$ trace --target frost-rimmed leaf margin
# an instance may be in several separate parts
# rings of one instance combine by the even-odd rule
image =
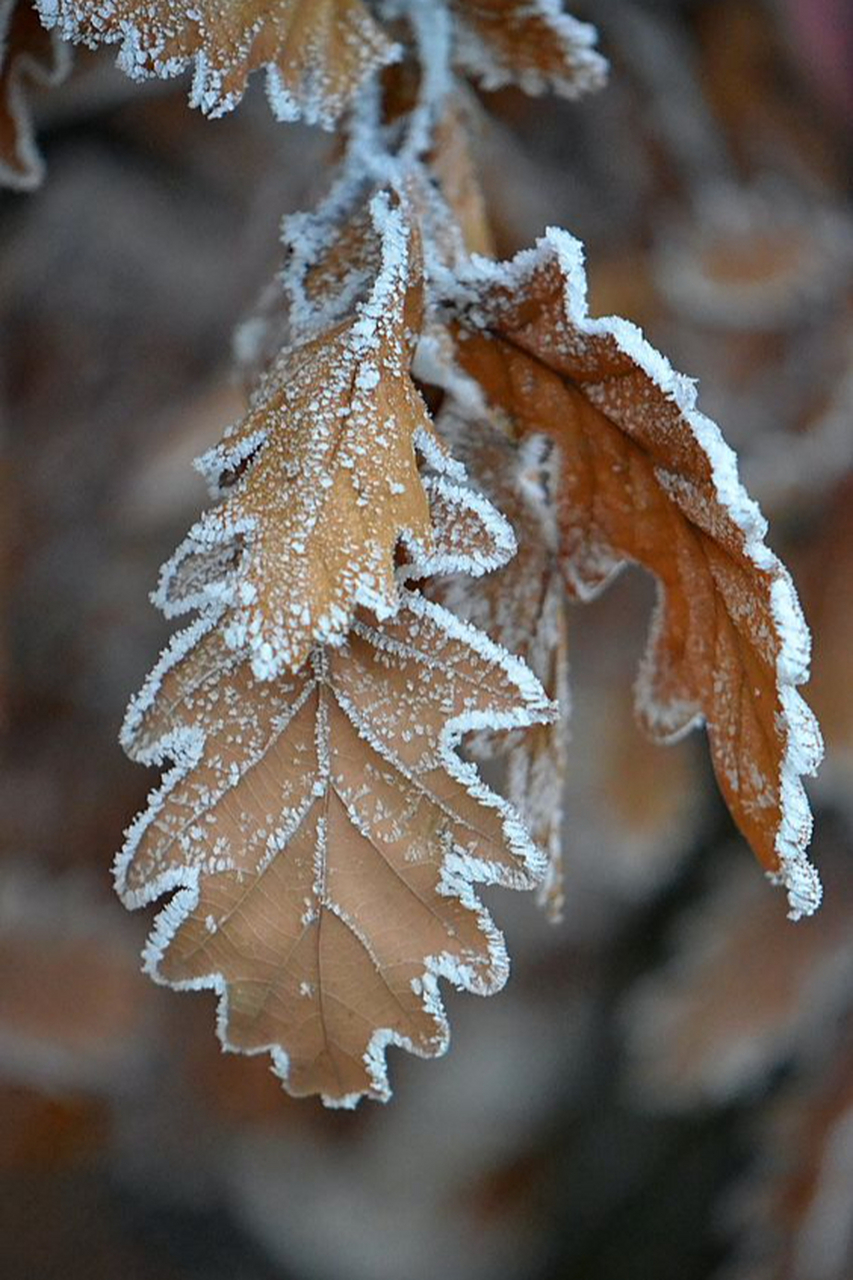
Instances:
[[[513,65],[465,20],[466,6],[476,7],[476,0],[449,0],[458,22],[453,59],[463,70],[472,76],[487,90],[495,90],[515,84],[530,96],[539,96],[551,91],[569,99],[576,99],[603,86],[607,78],[608,61],[595,49],[599,33],[593,25],[579,20],[565,11],[562,0],[526,0],[516,5],[528,20],[540,20],[549,28],[560,48],[565,70],[549,71],[530,65]],[[524,53],[523,43],[519,52]]]
[[[169,618],[194,610],[231,610],[226,637],[238,649],[247,641],[253,649],[253,668],[258,679],[273,679],[284,669],[296,670],[309,649],[302,631],[316,644],[342,644],[358,606],[372,610],[380,620],[394,617],[397,607],[391,538],[363,542],[358,581],[341,590],[322,613],[298,618],[296,646],[281,617],[257,609],[257,588],[251,581],[253,542],[263,528],[257,519],[238,518],[229,512],[229,499],[239,507],[241,493],[251,481],[252,465],[273,443],[273,430],[265,423],[250,433],[245,432],[246,415],[226,430],[223,440],[195,461],[213,498],[221,500],[201,515],[170,559],[163,566],[151,601]],[[381,256],[369,291],[354,306],[347,321],[331,326],[332,339],[345,343],[345,353],[354,370],[349,395],[353,412],[360,398],[367,404],[382,380],[376,366],[377,353],[390,334],[405,346],[389,374],[411,411],[410,437],[412,457],[406,484],[426,502],[414,455],[419,454],[435,471],[462,476],[435,432],[427,409],[412,378],[411,365],[417,335],[409,326],[409,300],[423,290],[419,231],[396,187],[391,186],[375,191],[367,206]],[[409,524],[393,524],[397,545],[402,544],[417,563],[430,555],[428,526],[420,530]],[[313,535],[321,522],[324,499],[307,480],[311,500],[303,503],[308,535]],[[300,333],[301,343],[282,350],[283,361],[317,345],[325,332],[319,329],[313,338]],[[300,538],[301,547],[293,539],[291,550],[308,567],[307,539]],[[250,415],[265,407],[266,380],[250,405]],[[188,592],[180,583],[188,569],[198,588]],[[318,431],[305,448],[311,451],[325,447]],[[229,571],[226,562],[228,548],[236,548],[235,567]],[[274,424],[286,449],[286,421]],[[239,477],[230,488],[221,483],[224,474]],[[280,394],[272,374],[267,375],[274,397]],[[307,408],[296,406],[294,415],[304,420]],[[362,373],[371,375],[361,386]],[[306,269],[300,259],[298,273]],[[249,464],[246,476],[239,474]]]
[[[37,142],[29,91],[33,86],[49,87],[61,84],[71,69],[71,48],[54,32],[51,37],[49,61],[40,60],[36,54],[29,51],[17,54],[10,62],[6,61],[10,52],[9,38],[19,0],[0,0],[0,79],[5,72],[8,113],[15,128],[13,150],[19,165],[6,164],[0,158],[0,186],[17,191],[33,191],[44,180],[45,164]]]
[[[530,838],[516,809],[484,783],[473,764],[462,759],[456,749],[465,734],[477,730],[518,728],[551,721],[558,712],[529,668],[478,630],[417,593],[402,591],[401,607],[418,617],[432,619],[449,637],[470,646],[482,659],[499,667],[517,690],[518,704],[508,712],[467,711],[446,720],[439,737],[439,760],[444,770],[480,804],[499,813],[504,840],[520,865],[516,870],[449,848],[443,858],[437,892],[456,900],[476,917],[477,930],[485,941],[485,974],[445,953],[425,956],[423,973],[412,981],[412,989],[436,1027],[436,1038],[428,1048],[417,1045],[391,1028],[375,1028],[363,1057],[372,1088],[338,1098],[320,1095],[326,1106],[352,1108],[365,1096],[386,1102],[391,1096],[386,1055],[388,1047],[397,1046],[425,1059],[442,1055],[449,1045],[450,1030],[438,985],[439,977],[472,994],[491,995],[503,988],[509,975],[509,960],[502,935],[474,890],[478,883],[523,890],[538,886],[547,870],[543,854]],[[156,917],[143,952],[143,970],[158,984],[177,990],[213,990],[218,996],[216,1028],[223,1050],[253,1056],[269,1053],[275,1073],[288,1088],[289,1060],[286,1049],[275,1042],[246,1050],[228,1042],[228,981],[222,973],[172,982],[161,973],[160,961],[179,928],[199,904],[201,873],[224,869],[188,865],[172,868],[136,891],[129,888],[127,876],[140,840],[168,797],[201,759],[206,741],[202,729],[170,731],[141,749],[136,741],[146,712],[154,703],[164,677],[221,624],[221,615],[198,618],[191,626],[175,634],[128,711],[121,733],[122,746],[136,762],[157,766],[173,762],[143,810],[127,830],[125,843],[113,866],[115,890],[127,909],[143,908],[169,892],[175,892]],[[265,851],[264,857],[286,856],[287,842],[305,815],[295,815],[287,837]],[[356,620],[353,629],[382,649],[382,629]],[[371,745],[393,767],[407,773],[390,750],[378,740]],[[231,651],[226,657],[230,666],[250,661],[250,654]],[[338,692],[334,695],[343,713],[358,727]]]
[[[822,888],[818,873],[806,855],[814,824],[802,777],[815,775],[823,756],[823,744],[816,718],[796,687],[808,681],[812,640],[789,572],[764,541],[769,527],[759,508],[740,482],[737,457],[714,422],[698,410],[696,381],[674,370],[668,359],[653,347],[634,323],[618,316],[592,317],[589,313],[583,244],[565,230],[550,226],[534,245],[503,264],[474,254],[454,283],[447,275],[442,280],[444,314],[475,330],[488,327],[488,314],[480,309],[485,291],[495,287],[523,297],[526,282],[544,263],[555,262],[562,275],[564,312],[567,323],[584,336],[608,339],[675,405],[708,464],[715,496],[743,537],[743,555],[770,579],[769,601],[778,641],[775,663],[776,688],[782,712],[776,722],[784,743],[778,778],[780,819],[774,840],[778,869],[765,872],[772,883],[785,886],[792,921],[813,914],[821,904]],[[662,618],[662,590],[659,586],[658,604],[652,618],[647,648],[635,686],[637,702],[652,723],[667,711],[651,704],[651,669],[656,631]],[[474,380],[457,369],[448,369],[443,385],[458,397],[460,384]],[[668,736],[672,742],[705,721],[698,712]],[[442,362],[435,360],[432,375],[442,377]]]
[[[442,502],[448,510],[455,509],[458,518],[472,517],[491,538],[491,549],[476,558],[452,540],[450,522],[433,526],[433,545],[429,548],[411,529],[401,529],[397,551],[403,554],[394,571],[398,584],[412,578],[455,573],[478,577],[502,567],[516,554],[517,546],[513,529],[496,507],[470,486],[465,468],[446,452],[439,438],[419,428],[414,435],[415,450],[430,470],[419,477],[431,508]],[[201,522],[196,524],[161,569],[157,586],[150,596],[151,602],[170,620],[195,612],[220,619],[240,598],[240,571],[229,566],[226,556],[217,560],[216,553],[228,550],[229,544],[218,539],[212,543],[196,536]],[[389,612],[383,600],[365,591],[360,594],[348,616],[347,626],[317,637],[318,641],[332,646],[344,643],[355,608],[369,607],[383,620],[396,615],[396,608]],[[194,590],[181,586],[181,574],[195,559],[201,567]],[[204,557],[209,557],[209,571],[204,565]],[[205,465],[205,455],[199,461]]]
[[[152,77],[170,79],[192,68],[189,103],[211,118],[219,118],[236,108],[246,91],[223,93],[225,68],[211,65],[211,41],[202,37],[200,47],[187,54],[162,58],[167,39],[179,33],[164,25],[158,33],[159,43],[144,40],[139,25],[124,18],[114,30],[107,27],[106,20],[114,14],[115,0],[38,0],[34,0],[44,27],[57,30],[63,40],[96,48],[104,44],[120,44],[115,64],[130,78],[137,81]],[[376,51],[366,61],[345,95],[330,95],[325,89],[322,69],[316,65],[305,68],[299,93],[292,92],[284,82],[281,66],[274,58],[248,71],[264,69],[266,74],[266,95],[275,118],[286,123],[299,120],[331,130],[366,80],[381,68],[399,60],[403,51],[387,37],[365,8],[362,20],[365,47],[370,36]],[[198,23],[199,9],[185,5],[184,24]],[[251,35],[253,41],[263,26],[257,24]],[[245,62],[251,52],[251,42],[243,52]],[[199,0],[202,7],[211,0]],[[141,9],[145,0],[137,0]]]

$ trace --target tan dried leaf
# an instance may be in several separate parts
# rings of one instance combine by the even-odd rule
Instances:
[[[530,888],[539,869],[537,855],[514,814],[453,750],[465,729],[528,724],[550,714],[541,689],[524,666],[438,606],[406,592],[397,619],[380,625],[360,614],[343,646],[316,650],[300,673],[262,682],[253,675],[248,653],[230,650],[216,624],[204,620],[176,639],[128,715],[123,742],[135,759],[177,762],[134,826],[117,864],[117,886],[127,906],[140,906],[173,889],[180,889],[159,917],[147,951],[147,968],[157,980],[179,988],[213,987],[220,995],[219,1036],[226,1048],[252,1053],[269,1051],[290,1093],[321,1094],[329,1104],[352,1105],[362,1096],[388,1097],[385,1050],[393,1043],[427,1058],[444,1052],[448,1033],[436,979],[441,976],[467,990],[487,994],[501,986],[508,970],[502,940],[473,892],[476,881]]]
[[[0,0],[0,185],[26,191],[39,185],[43,176],[43,162],[35,143],[33,127],[28,100],[28,87],[32,84],[56,84],[66,75],[69,63],[68,52],[55,35],[45,31],[32,4],[25,0]]]
[[[446,108],[433,133],[433,147],[425,161],[427,169],[437,181],[442,195],[455,220],[466,252],[494,256],[494,245],[485,202],[472,149],[472,143],[476,133],[475,104],[460,93],[447,101]]]
[[[419,242],[401,207],[382,193],[371,204],[381,250],[380,263],[369,292],[348,320],[282,353],[267,374],[245,419],[228,432],[222,444],[201,459],[199,464],[224,497],[204,515],[163,570],[158,600],[168,615],[198,607],[231,608],[226,634],[235,648],[249,648],[259,678],[301,668],[314,644],[345,635],[356,603],[388,618],[397,608],[395,554],[401,537],[427,554],[433,544],[429,511],[414,448],[440,454],[429,416],[409,374],[419,324],[422,287]]]
[[[427,592],[526,662],[542,684],[549,698],[561,706],[562,718],[521,733],[478,734],[470,745],[481,758],[500,753],[507,758],[507,797],[521,813],[535,842],[548,854],[548,869],[538,897],[552,919],[559,919],[563,905],[562,837],[568,707],[568,640],[563,587],[557,562],[556,487],[559,480],[559,449],[548,436],[532,436],[520,444],[488,420],[467,421],[450,411],[443,413],[437,426],[457,457],[513,527],[518,547],[517,555],[500,571],[474,581],[459,577],[428,584]]]
[[[787,885],[793,918],[814,911],[820,900],[819,879],[805,857],[812,822],[800,775],[814,771],[822,753],[817,723],[795,689],[808,675],[809,637],[789,575],[764,543],[765,521],[738,481],[735,458],[714,425],[695,410],[695,390],[626,321],[588,318],[581,248],[568,234],[551,230],[536,248],[503,265],[478,262],[463,280],[449,309],[455,319],[458,359],[519,436],[545,432],[560,445],[563,462],[559,499],[560,564],[570,590],[581,599],[592,597],[626,561],[636,561],[657,576],[661,595],[638,685],[638,712],[645,729],[658,740],[673,740],[704,719],[718,781],[734,818],[768,871]]]
[[[495,89],[511,83],[520,85],[527,93],[536,94],[552,91],[571,98],[600,87],[606,77],[607,63],[594,49],[597,36],[596,29],[564,13],[562,0],[450,0],[459,26],[456,54],[459,64],[478,79],[486,89]]]
[[[665,755],[652,748],[636,723],[632,686],[635,674],[638,647],[648,615],[649,585],[639,574],[629,574],[595,602],[568,611],[572,629],[572,678],[571,731],[564,805],[569,818],[567,841],[573,889],[567,908],[568,930],[577,935],[606,939],[612,934],[615,918],[658,893],[696,847],[708,823],[710,792],[701,743],[692,735],[668,747]],[[750,865],[745,869],[764,892]]]
[[[360,0],[198,0],[192,5],[165,0],[37,0],[45,24],[57,27],[64,38],[92,46],[120,42],[118,63],[130,77],[173,76],[193,65],[191,103],[213,117],[221,116],[240,103],[251,71],[266,68],[268,99],[277,118],[284,120],[301,119],[330,126],[349,104],[368,74],[396,57],[396,50]]]

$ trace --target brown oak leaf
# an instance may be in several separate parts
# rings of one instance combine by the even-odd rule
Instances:
[[[716,426],[696,410],[694,384],[675,372],[628,321],[588,317],[581,247],[567,233],[551,230],[536,248],[503,265],[477,259],[446,306],[455,329],[458,362],[518,436],[547,433],[559,444],[563,461],[559,498],[559,560],[569,591],[581,599],[592,597],[626,561],[635,561],[658,577],[659,602],[637,688],[640,721],[654,739],[673,740],[704,719],[717,778],[732,815],[769,873],[786,884],[793,918],[812,912],[820,901],[819,879],[805,856],[812,820],[800,777],[816,769],[822,749],[817,723],[795,688],[808,676],[809,635],[788,573],[764,543],[766,523],[738,480],[735,458]]]
[[[550,91],[573,98],[601,86],[606,76],[607,62],[595,50],[596,33],[594,28],[564,13],[561,0],[450,0],[458,24],[456,60],[489,90],[516,83],[528,93],[538,94]]]
[[[178,888],[156,922],[145,964],[156,980],[180,988],[212,987],[220,996],[218,1029],[224,1048],[252,1053],[268,1051],[288,1090],[297,1095],[320,1093],[329,1104],[352,1105],[362,1096],[388,1098],[385,1048],[396,1043],[425,1058],[444,1052],[448,1032],[436,980],[443,976],[465,990],[486,994],[502,986],[508,969],[502,939],[473,892],[478,881],[529,889],[541,871],[538,856],[513,812],[453,750],[462,732],[474,728],[530,724],[551,714],[541,688],[522,664],[440,607],[405,591],[397,618],[381,624],[361,612],[342,646],[315,650],[301,672],[262,682],[254,676],[248,653],[227,646],[216,622],[204,618],[175,639],[129,713],[123,740],[129,752],[143,762],[176,762],[134,826],[117,864],[117,888],[127,906],[136,907]]]
[[[523,658],[562,711],[561,719],[532,727],[523,733],[477,734],[470,746],[479,757],[507,756],[507,796],[523,816],[533,839],[548,856],[548,871],[538,894],[552,919],[559,919],[563,904],[562,837],[568,714],[568,640],[563,587],[557,563],[556,488],[559,477],[559,449],[548,436],[532,436],[520,444],[488,420],[467,421],[450,410],[442,414],[437,425],[456,457],[513,527],[518,547],[517,555],[497,574],[488,574],[473,582],[468,578],[438,579],[426,585],[428,594],[486,633],[505,648]]]
[[[436,239],[444,260],[453,267],[464,254],[477,253],[489,256],[494,255],[494,244],[474,153],[478,127],[477,109],[474,97],[458,92],[447,101],[442,116],[436,123],[433,133],[432,148],[425,158],[423,171],[427,184],[439,193],[451,217],[436,217]]]
[[[172,0],[38,0],[44,24],[57,27],[64,38],[94,46],[120,42],[119,64],[130,77],[171,76],[193,67],[191,102],[213,117],[222,116],[241,101],[251,71],[266,67],[268,96],[275,115],[282,120],[301,119],[330,126],[349,104],[367,75],[396,56],[396,50],[361,0],[213,0],[198,0],[191,6]]]
[[[43,176],[43,162],[36,147],[27,94],[29,84],[55,84],[65,77],[69,62],[67,48],[51,33],[45,31],[32,4],[21,0],[0,0],[0,185],[26,191],[39,185]]]
[[[357,603],[386,618],[397,610],[395,555],[401,537],[427,554],[433,539],[428,504],[418,469],[415,447],[437,459],[442,454],[427,411],[409,375],[418,324],[422,289],[418,238],[399,204],[380,192],[371,205],[381,249],[379,266],[368,293],[348,319],[280,354],[264,379],[247,416],[199,464],[223,499],[204,515],[163,570],[157,600],[169,616],[194,608],[231,608],[226,634],[235,648],[249,648],[256,675],[272,677],[284,668],[299,670],[314,644],[344,636]]]

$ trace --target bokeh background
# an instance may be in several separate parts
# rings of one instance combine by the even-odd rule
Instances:
[[[0,713],[0,1274],[7,1280],[735,1280],[849,1280],[853,1273],[853,678],[853,218],[853,18],[848,0],[596,0],[571,10],[596,22],[613,69],[608,89],[579,104],[526,99],[513,91],[485,96],[476,152],[501,253],[526,245],[550,222],[566,226],[587,243],[594,312],[628,314],[701,386],[701,402],[742,454],[745,478],[772,521],[774,547],[793,567],[816,638],[812,700],[827,733],[828,761],[812,789],[818,820],[814,850],[828,894],[816,919],[789,925],[783,895],[769,888],[716,798],[701,734],[666,752],[645,744],[631,721],[631,686],[649,617],[651,583],[629,572],[596,604],[571,609],[573,736],[566,798],[566,919],[554,927],[521,895],[491,894],[515,964],[509,988],[489,1002],[448,994],[454,1042],[446,1059],[426,1064],[392,1052],[395,1100],[346,1115],[287,1098],[263,1062],[221,1055],[213,1033],[213,996],[162,992],[138,973],[146,922],[123,911],[111,894],[110,859],[154,778],[123,758],[115,741],[125,704],[166,640],[166,625],[146,600],[159,568],[205,500],[191,462],[241,411],[243,391],[233,372],[231,335],[277,267],[279,216],[318,197],[330,138],[271,120],[258,85],[238,113],[213,124],[187,109],[183,84],[131,85],[104,55],[77,53],[69,80],[35,98],[48,176],[37,193],[0,197]]]

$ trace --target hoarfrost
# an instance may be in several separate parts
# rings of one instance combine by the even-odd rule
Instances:
[[[218,1028],[224,1048],[273,1053],[276,1071],[294,1093],[321,1092],[330,1104],[351,1106],[363,1094],[385,1099],[389,1094],[384,1050],[393,1043],[425,1057],[445,1051],[448,1032],[436,981],[441,976],[463,989],[486,995],[503,984],[509,968],[501,937],[474,893],[477,882],[527,889],[543,874],[542,860],[512,808],[490,790],[455,750],[464,732],[514,727],[547,721],[554,711],[539,683],[523,663],[441,607],[403,589],[399,617],[383,624],[357,617],[350,635],[337,649],[316,650],[307,669],[266,682],[253,675],[249,651],[231,652],[215,623],[199,623],[175,640],[129,713],[123,740],[135,757],[154,764],[177,760],[135,824],[116,863],[116,889],[130,908],[177,890],[157,918],[146,952],[146,968],[156,980],[181,989],[213,988],[220,996]],[[357,1004],[358,1018],[341,1022],[335,1011],[341,1001]]]

